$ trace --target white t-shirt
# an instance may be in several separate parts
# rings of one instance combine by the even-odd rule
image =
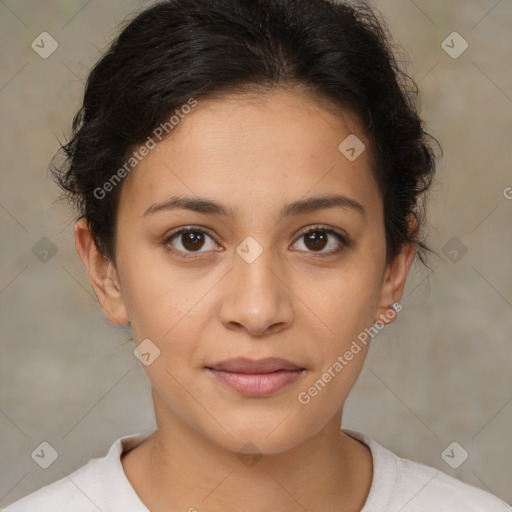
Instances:
[[[374,474],[367,500],[361,512],[511,512],[512,508],[503,501],[493,495],[455,479],[438,470],[397,456],[377,443],[374,439],[356,431],[343,429],[344,432],[361,441],[370,448],[373,459]],[[40,489],[7,507],[4,512],[150,512],[141,501],[125,475],[120,458],[121,454],[135,447],[149,435],[140,433],[120,438],[114,443],[105,457],[91,460],[84,466],[60,480]]]

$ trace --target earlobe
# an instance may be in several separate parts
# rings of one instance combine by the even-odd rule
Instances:
[[[115,267],[111,260],[100,252],[97,248],[85,218],[80,218],[75,225],[75,245],[78,253],[87,271],[92,286],[101,308],[108,320],[115,324],[127,324],[129,320],[122,295],[120,283]]]

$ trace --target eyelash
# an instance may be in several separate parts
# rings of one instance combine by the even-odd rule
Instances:
[[[316,225],[309,228],[304,228],[299,234],[297,240],[313,232],[319,232],[332,235],[341,243],[341,247],[337,249],[322,253],[313,251],[306,251],[316,256],[313,257],[322,257],[331,256],[338,253],[352,245],[352,241],[345,235],[328,226],[322,225]],[[187,226],[178,229],[166,238],[163,243],[167,250],[184,258],[193,259],[200,257],[204,257],[204,252],[186,253],[180,250],[174,248],[169,244],[173,239],[184,233],[194,233],[199,232],[208,235],[210,238],[215,239],[208,231],[203,228],[192,226]]]

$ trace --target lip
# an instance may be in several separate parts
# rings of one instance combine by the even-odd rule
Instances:
[[[224,361],[205,368],[211,373],[222,383],[242,394],[246,396],[269,396],[292,384],[304,373],[305,369],[289,361],[279,358],[269,358],[258,360],[253,360],[245,358],[237,358]]]
[[[253,360],[249,358],[235,358],[226,360],[206,367],[215,370],[240,373],[262,374],[282,370],[299,370],[305,369],[285,359],[272,357],[257,360]]]

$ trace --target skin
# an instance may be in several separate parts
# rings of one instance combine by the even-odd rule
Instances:
[[[328,104],[300,90],[275,89],[265,94],[247,94],[202,101],[123,181],[118,212],[116,265],[99,253],[83,218],[75,226],[76,245],[104,314],[112,323],[131,323],[136,343],[148,338],[160,349],[160,356],[144,368],[151,382],[158,431],[122,458],[125,473],[144,504],[154,512],[175,510],[222,511],[359,511],[367,498],[372,479],[372,457],[367,447],[340,430],[344,403],[361,371],[368,348],[364,347],[307,405],[298,402],[298,393],[308,390],[364,330],[378,320],[390,324],[389,306],[401,299],[416,244],[407,244],[393,261],[387,264],[382,197],[371,172],[369,140],[356,119],[346,112],[341,117]],[[283,357],[306,369],[296,382],[268,397],[246,397],[220,384],[204,367],[239,355],[251,358]],[[325,208],[279,219],[283,206],[299,199],[342,194],[362,204],[365,215],[352,208]],[[176,196],[209,198],[233,210],[235,217],[175,209],[143,215],[148,208]],[[347,235],[353,244],[345,246],[331,234],[317,251],[299,231],[323,223]],[[177,228],[190,225],[208,230],[203,246],[187,252],[198,258],[179,257],[190,247],[181,235],[166,242]],[[340,143],[353,132],[368,148],[352,163],[337,149]],[[235,252],[247,236],[253,237],[264,251],[250,264]],[[236,453],[249,442],[264,456],[250,467],[243,464]]]

